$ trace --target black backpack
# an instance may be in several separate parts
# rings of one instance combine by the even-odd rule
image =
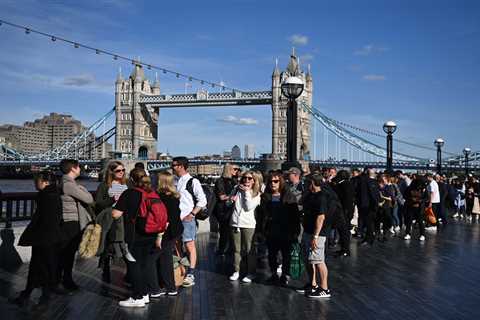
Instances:
[[[207,201],[207,207],[202,210],[195,215],[196,220],[206,220],[212,213],[215,207],[217,199],[215,194],[213,190],[210,186],[204,185],[202,188],[206,197]],[[194,204],[195,207],[198,202],[198,200],[195,196],[193,189],[193,179],[195,178],[190,178],[187,183],[186,186],[186,190],[191,194]]]

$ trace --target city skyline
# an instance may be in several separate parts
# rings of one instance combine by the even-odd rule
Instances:
[[[373,0],[367,5],[344,1],[334,4],[307,4],[293,8],[295,20],[289,24],[290,8],[286,3],[234,1],[228,9],[214,4],[191,4],[195,16],[181,11],[178,4],[163,4],[161,9],[177,13],[177,21],[189,21],[185,26],[166,16],[162,24],[149,24],[160,8],[140,2],[136,5],[126,1],[87,1],[83,4],[28,2],[3,1],[0,6],[3,18],[114,50],[149,61],[241,89],[269,89],[275,58],[279,58],[279,65],[284,69],[292,46],[296,47],[303,65],[311,64],[314,80],[314,104],[330,117],[365,128],[373,128],[378,131],[385,120],[394,119],[399,126],[396,137],[430,146],[439,135],[446,140],[446,149],[459,153],[464,146],[480,149],[474,136],[479,124],[474,120],[480,116],[478,82],[480,47],[478,39],[480,5],[472,1],[438,1],[432,2],[394,1],[388,4]],[[131,66],[112,61],[108,58],[87,53],[1,26],[0,35],[10,47],[0,53],[0,85],[2,122],[24,123],[35,114],[42,115],[52,112],[69,113],[85,123],[91,123],[113,106],[114,80],[120,66],[125,73],[131,72]],[[239,146],[255,141],[258,153],[271,152],[271,110],[267,107],[184,109],[161,110],[159,125],[159,151],[190,155],[217,152],[230,146],[233,139],[240,137]],[[196,87],[185,87],[185,82],[160,75],[162,93],[196,92]],[[172,132],[180,132],[176,141],[165,140]],[[150,35],[142,32],[153,28],[155,32]],[[152,80],[154,71],[146,74]],[[435,152],[427,152],[432,159]]]

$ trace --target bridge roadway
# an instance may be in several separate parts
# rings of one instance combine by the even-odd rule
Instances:
[[[386,169],[386,162],[348,161],[336,161],[330,160],[324,161],[316,160],[309,162],[311,166],[347,168],[359,168],[370,167],[380,169]],[[190,159],[189,162],[195,165],[206,165],[210,164],[219,165],[223,165],[226,163],[234,163],[247,168],[261,167],[262,160],[214,160]],[[59,161],[46,161],[42,160],[36,161],[5,161],[0,161],[0,167],[13,167],[46,166],[58,166]],[[393,162],[394,169],[407,170],[436,170],[436,163],[402,162]],[[152,171],[170,168],[171,160],[137,160],[147,162],[147,169]],[[441,168],[445,171],[464,170],[464,165],[460,164],[452,164],[444,163]],[[103,162],[99,160],[79,160],[82,165],[99,168]],[[480,170],[480,165],[469,165],[469,170]]]
[[[97,259],[77,260],[74,277],[82,288],[74,296],[54,296],[51,307],[45,311],[35,311],[34,302],[22,309],[8,303],[7,299],[22,290],[26,282],[27,264],[15,271],[0,270],[0,311],[2,320],[25,319],[92,319],[114,320],[131,319],[260,319],[387,319],[391,320],[420,319],[480,319],[480,273],[478,269],[480,262],[480,223],[453,222],[436,233],[429,232],[424,243],[415,240],[405,241],[396,237],[385,243],[376,243],[372,248],[360,247],[355,239],[351,246],[352,256],[348,258],[335,258],[327,256],[332,298],[327,300],[310,300],[296,293],[291,287],[283,288],[267,285],[264,280],[270,275],[266,269],[266,260],[262,258],[257,259],[257,276],[253,283],[247,285],[228,281],[230,271],[229,262],[215,256],[216,237],[212,234],[201,234],[198,241],[199,263],[196,284],[193,288],[181,289],[178,297],[165,297],[143,309],[123,309],[118,307],[117,301],[129,292],[122,282],[123,268],[119,265],[113,266],[112,284],[106,284],[101,281],[101,272],[97,267]],[[293,281],[292,285],[301,285],[302,281]],[[40,293],[36,292],[32,300],[36,301]]]

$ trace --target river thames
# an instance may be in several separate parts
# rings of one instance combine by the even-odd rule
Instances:
[[[32,179],[0,179],[0,190],[2,193],[21,192],[36,192],[35,187]],[[83,185],[90,191],[95,191],[99,183],[97,180],[87,179],[80,179],[82,180],[77,180],[79,184]]]

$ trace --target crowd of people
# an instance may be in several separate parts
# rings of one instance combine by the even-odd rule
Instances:
[[[272,285],[287,286],[291,280],[291,260],[293,247],[299,243],[307,277],[306,284],[295,291],[311,298],[329,298],[332,293],[328,284],[328,270],[325,260],[327,248],[339,245],[339,250],[334,253],[337,257],[349,257],[352,237],[360,238],[360,245],[367,247],[395,238],[400,239],[426,241],[426,230],[447,225],[450,219],[459,218],[471,220],[474,213],[480,214],[478,199],[480,192],[480,182],[473,176],[448,178],[444,175],[392,173],[378,173],[371,168],[338,171],[334,168],[318,168],[310,172],[303,172],[300,168],[292,167],[288,171],[274,170],[265,173],[251,170],[244,171],[235,164],[225,164],[222,175],[212,187],[206,186],[188,173],[188,158],[178,156],[172,160],[171,169],[149,174],[140,162],[127,175],[125,166],[119,161],[111,161],[105,170],[102,181],[94,196],[75,180],[81,174],[78,161],[69,159],[61,161],[60,168],[63,175],[60,180],[51,172],[42,172],[35,177],[35,184],[38,191],[37,210],[20,240],[19,245],[33,247],[26,288],[12,302],[24,306],[35,288],[42,288],[39,306],[48,306],[51,295],[72,293],[79,289],[71,274],[85,227],[94,222],[100,225],[102,230],[97,252],[103,281],[111,282],[110,267],[115,259],[123,260],[126,266],[125,281],[131,288],[131,295],[118,303],[123,307],[145,307],[151,300],[178,294],[172,255],[185,255],[188,261],[185,274],[180,285],[187,288],[195,285],[197,258],[196,240],[198,224],[196,219],[205,213],[206,207],[214,205],[211,218],[218,224],[218,257],[232,256],[232,270],[228,280],[250,283],[255,279],[257,257],[252,254],[252,247],[264,246],[271,275],[266,282]],[[213,193],[214,203],[210,203],[209,193]]]

